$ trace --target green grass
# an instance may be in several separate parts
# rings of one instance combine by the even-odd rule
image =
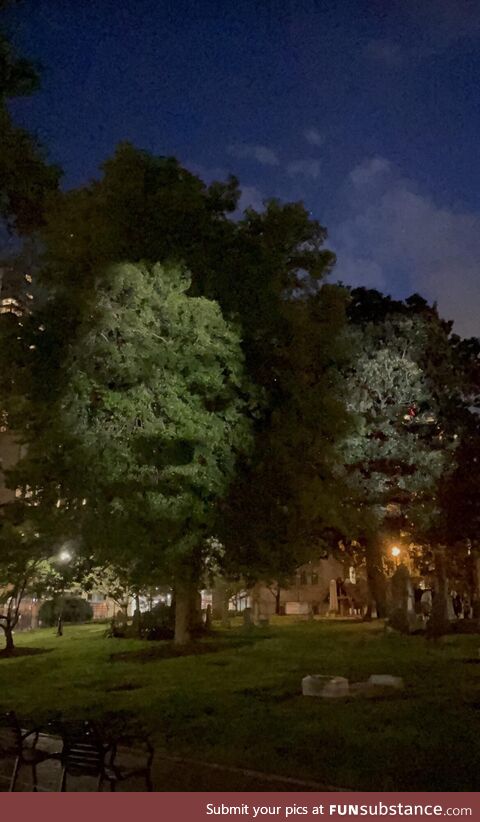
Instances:
[[[286,618],[265,629],[218,631],[208,652],[175,658],[162,658],[167,644],[105,638],[105,626],[66,627],[64,637],[56,638],[52,628],[16,636],[17,647],[46,648],[49,653],[0,659],[0,706],[43,721],[57,711],[74,718],[100,718],[118,711],[133,716],[147,727],[160,747],[166,744],[172,753],[312,780],[327,784],[366,790],[479,790],[480,749],[480,665],[468,664],[465,660],[478,658],[479,636],[456,636],[436,645],[421,638],[384,634],[382,626],[328,622],[293,623]],[[300,696],[300,680],[308,673],[343,675],[356,682],[376,672],[403,676],[406,690],[390,698],[333,700],[312,699]],[[153,655],[143,661],[124,653],[148,649]],[[112,653],[125,655],[121,660],[111,660]]]

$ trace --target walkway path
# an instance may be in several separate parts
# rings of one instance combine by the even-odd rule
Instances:
[[[173,791],[184,792],[199,791],[203,792],[224,791],[268,791],[291,792],[342,791],[343,789],[303,780],[258,772],[252,770],[226,766],[158,753],[155,757],[152,771],[154,787],[156,792]],[[38,766],[38,778],[41,791],[57,791],[61,772],[59,761],[50,760]],[[68,790],[85,792],[96,791],[96,780],[89,777],[71,777],[68,782]],[[9,779],[13,765],[12,761],[0,761],[0,791],[8,791]],[[19,774],[16,790],[23,791],[31,791],[30,771],[25,765]],[[119,785],[117,790],[130,791],[145,791],[144,781],[132,780]],[[41,740],[42,747],[53,751],[58,749],[58,740],[42,735]],[[140,755],[131,751],[119,752],[119,756],[128,757],[129,763],[140,761]]]

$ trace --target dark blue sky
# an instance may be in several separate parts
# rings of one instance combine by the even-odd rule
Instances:
[[[337,276],[351,282],[376,286],[399,295],[418,290],[438,302],[444,314],[455,319],[460,332],[480,334],[480,224],[478,138],[480,131],[480,3],[475,0],[316,0],[217,0],[28,0],[10,16],[15,42],[44,66],[42,92],[13,104],[16,120],[38,133],[52,157],[64,167],[67,187],[90,180],[118,141],[127,139],[158,154],[174,155],[207,179],[234,171],[245,189],[244,203],[259,205],[265,196],[304,199],[312,213],[327,225],[338,259]]]

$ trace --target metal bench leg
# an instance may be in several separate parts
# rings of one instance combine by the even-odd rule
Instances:
[[[66,770],[67,769],[63,768],[59,784],[59,791],[61,792],[65,792],[66,790],[66,783],[67,777]]]
[[[33,792],[37,792],[38,788],[38,784],[37,773],[36,765],[32,762],[32,772]]]
[[[10,783],[9,788],[9,792],[13,792],[15,789],[16,782],[18,774],[20,767],[20,757],[17,757],[15,761],[14,768],[12,774]]]

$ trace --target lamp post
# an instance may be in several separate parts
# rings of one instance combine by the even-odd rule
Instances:
[[[63,577],[62,592],[61,590],[60,609],[57,625],[57,636],[63,636],[63,610],[64,602],[65,584],[65,580]],[[58,554],[58,561],[63,564],[69,563],[72,558],[71,554],[68,550],[64,549]]]

